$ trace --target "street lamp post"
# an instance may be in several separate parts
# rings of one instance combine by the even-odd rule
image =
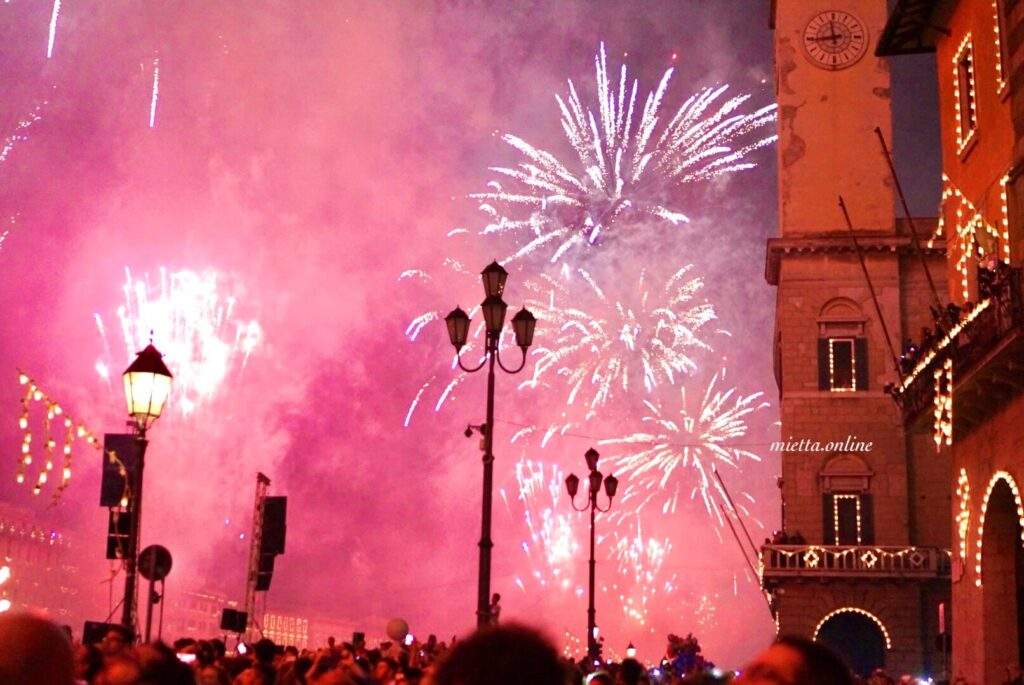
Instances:
[[[509,374],[519,373],[525,365],[527,350],[531,346],[537,319],[524,307],[513,317],[512,322],[517,346],[522,350],[521,364],[515,369],[506,368],[500,358],[500,337],[508,307],[502,297],[508,273],[496,262],[492,262],[481,273],[485,294],[481,307],[486,331],[484,357],[476,367],[465,367],[459,354],[467,340],[470,318],[459,306],[445,317],[450,341],[455,348],[459,367],[464,371],[472,373],[487,367],[488,376],[487,391],[486,422],[481,428],[483,440],[483,491],[481,537],[479,543],[479,565],[477,611],[477,626],[490,624],[490,574],[492,541],[491,536],[491,518],[492,502],[495,364]]]
[[[610,510],[619,481],[613,474],[605,477],[597,469],[599,453],[591,447],[584,455],[589,471],[589,491],[586,503],[583,507],[576,507],[575,498],[581,481],[575,474],[571,474],[565,479],[566,486],[573,508],[580,512],[590,509],[589,589],[587,638],[588,652],[588,660],[595,661],[599,659],[599,648],[596,633],[595,586],[595,518],[598,511],[605,512]],[[608,503],[603,509],[598,504],[598,494],[603,483]]]
[[[135,635],[137,568],[140,535],[144,460],[147,445],[146,432],[162,412],[171,388],[172,375],[162,360],[162,356],[151,343],[141,351],[123,374],[124,390],[132,426],[137,440],[137,466],[129,487],[129,509],[131,513],[131,528],[125,558],[125,581],[121,624]]]

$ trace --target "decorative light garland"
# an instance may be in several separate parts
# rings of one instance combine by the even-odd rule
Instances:
[[[993,0],[992,4],[993,10],[993,26],[996,60],[995,59],[996,71],[997,93],[1002,93],[1008,84],[1004,77],[1002,60],[1003,58],[1001,36],[1002,15],[999,5],[1000,0]]]
[[[839,505],[839,500],[854,500],[856,513],[856,544],[860,546],[862,542],[861,511],[861,499],[859,495],[853,494],[833,494],[833,512],[834,536],[835,544],[840,544],[840,528]]]
[[[962,154],[975,135],[977,120],[973,46],[970,31],[964,37],[952,59],[953,71],[955,115],[958,147],[958,154]],[[962,63],[966,66],[967,111],[962,113],[961,100],[960,69]],[[964,121],[966,117],[966,127]]]
[[[955,519],[957,527],[959,548],[959,555],[962,563],[966,563],[968,547],[968,540],[970,521],[970,487],[968,475],[965,468],[961,468],[958,479],[956,493],[958,500],[959,509]]]
[[[846,339],[828,338],[829,368],[829,388],[831,392],[856,392],[856,358],[855,345],[853,339]],[[850,370],[851,378],[849,387],[836,387],[835,376],[835,358],[834,342],[848,342],[850,346],[850,355],[851,363]]]
[[[42,433],[44,462],[36,478],[32,493],[38,496],[49,480],[49,475],[54,469],[54,455],[57,443],[52,434],[52,424],[56,421],[62,421],[64,434],[62,447],[63,459],[60,484],[54,492],[53,499],[57,500],[68,485],[72,474],[72,454],[74,441],[83,439],[95,448],[100,449],[99,443],[83,424],[75,422],[73,418],[65,413],[59,403],[47,396],[31,378],[23,372],[19,371],[18,380],[20,385],[26,387],[26,391],[21,400],[22,409],[19,419],[19,427],[23,433],[21,452],[15,477],[17,484],[25,483],[28,469],[33,462],[32,449],[33,435],[29,426],[30,410],[32,401],[44,404],[46,411],[44,416]]]
[[[943,177],[943,190],[940,203],[942,208],[935,231],[928,242],[928,247],[933,248],[937,239],[944,234],[947,211],[947,201],[953,198],[956,202],[956,221],[955,226],[957,255],[956,268],[961,277],[961,293],[965,302],[969,299],[968,275],[971,258],[975,256],[975,250],[979,260],[986,256],[986,251],[978,239],[980,235],[987,234],[995,240],[995,252],[1001,252],[1004,263],[1010,264],[1009,220],[1008,215],[1008,197],[1007,188],[1010,178],[1008,173],[999,179],[1000,191],[1000,222],[1001,231],[984,219],[984,213],[976,207],[952,181],[944,172]]]
[[[906,557],[912,567],[920,569],[928,558],[918,548],[913,546],[891,551],[875,546],[868,547],[835,545],[843,549],[831,549],[826,546],[809,545],[800,550],[789,551],[773,547],[770,554],[783,556],[787,559],[798,557],[802,560],[806,568],[813,569],[830,567],[821,563],[827,559],[832,562],[831,567],[836,567],[836,562],[845,557],[853,557],[869,569],[874,569],[880,563]]]
[[[979,303],[964,316],[956,325],[952,327],[940,341],[934,345],[915,367],[903,380],[902,391],[906,391],[920,373],[929,366],[934,359],[953,341],[966,326],[991,305],[991,299],[986,299]]]
[[[982,587],[982,554],[984,527],[988,504],[992,491],[999,480],[1005,481],[1011,490],[1015,502],[1022,546],[1024,543],[1024,506],[1022,502],[1019,489],[1012,475],[1006,471],[1001,470],[994,473],[989,482],[982,502],[976,539],[975,568],[976,575],[975,582],[976,587]]]
[[[941,368],[936,368],[934,372],[935,389],[934,396],[934,413],[933,436],[937,452],[944,443],[947,447],[952,445],[953,437],[953,359],[947,356]]]
[[[827,614],[819,621],[814,630],[812,640],[817,641],[821,629],[824,624],[833,617],[842,613],[856,613],[871,619],[879,628],[884,638],[886,649],[888,650],[892,649],[892,642],[888,630],[879,618],[873,614],[861,608],[846,606],[837,609]]]

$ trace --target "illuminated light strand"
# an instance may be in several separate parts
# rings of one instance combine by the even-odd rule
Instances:
[[[1015,502],[1022,545],[1024,545],[1024,504],[1021,499],[1020,491],[1012,475],[1008,471],[999,470],[994,473],[990,479],[983,498],[980,513],[978,526],[976,530],[977,535],[976,539],[975,568],[976,577],[975,582],[976,587],[982,587],[982,570],[983,536],[988,503],[994,488],[1001,479],[1009,486]]]
[[[72,455],[74,442],[80,439],[97,449],[101,449],[98,441],[86,427],[65,413],[61,405],[43,392],[35,381],[23,372],[18,371],[18,384],[27,388],[21,400],[21,413],[19,417],[18,424],[23,436],[15,479],[18,484],[25,483],[29,466],[33,463],[32,447],[33,441],[33,434],[30,427],[30,410],[33,402],[40,403],[45,406],[42,435],[42,446],[43,464],[37,475],[32,494],[39,495],[44,487],[50,480],[50,474],[55,468],[54,456],[57,444],[53,436],[53,423],[63,422],[64,432],[62,451],[62,463],[60,471],[60,484],[54,492],[53,497],[55,502],[69,483],[72,475]]]
[[[970,527],[970,502],[971,498],[969,478],[965,468],[961,468],[959,473],[956,492],[958,500],[958,512],[955,519],[957,527],[960,560],[966,564],[968,550],[968,538]]]
[[[993,33],[996,59],[995,62],[996,72],[997,92],[1002,93],[1008,84],[1007,80],[1004,77],[1002,46],[1001,26],[1002,22],[999,5],[999,0],[993,0],[992,4],[993,12]]]
[[[37,542],[49,544],[51,546],[64,544],[64,537],[56,531],[52,530],[48,531],[38,526],[26,526],[13,521],[0,519],[0,535],[6,534],[28,539]]]
[[[956,269],[960,275],[962,296],[965,302],[970,298],[968,276],[972,258],[976,251],[978,260],[986,256],[986,250],[979,240],[979,236],[986,234],[992,237],[995,243],[994,252],[1002,252],[1001,258],[1005,263],[1010,264],[1010,252],[1007,186],[1009,182],[1009,174],[1004,175],[999,181],[1000,187],[1000,230],[986,220],[983,212],[976,207],[952,181],[947,174],[943,174],[943,190],[940,203],[942,208],[936,229],[928,243],[929,248],[934,247],[936,239],[944,234],[947,211],[947,201],[953,198],[956,202],[955,242],[957,254]]]
[[[917,377],[959,334],[966,326],[991,305],[991,299],[986,299],[978,304],[954,326],[947,333],[922,359],[915,367],[903,380],[902,391],[906,391]]]
[[[856,357],[854,340],[850,338],[837,339],[829,338],[828,341],[829,365],[829,388],[831,392],[856,392]],[[837,387],[835,379],[835,358],[834,342],[849,342],[850,346],[851,364],[851,385],[848,387]]]
[[[862,545],[862,526],[861,503],[861,497],[856,494],[833,494],[833,512],[834,536],[835,544],[840,544],[840,527],[839,504],[839,500],[853,500],[855,503],[856,519],[856,545]],[[872,563],[869,567],[874,565]]]
[[[934,398],[933,403],[934,409],[933,438],[938,451],[942,445],[951,446],[953,439],[953,358],[946,357],[941,368],[936,368],[934,372]]]
[[[854,557],[870,569],[874,568],[880,562],[885,562],[895,560],[901,560],[906,556],[913,567],[921,567],[927,559],[917,547],[908,547],[895,551],[888,551],[880,547],[874,546],[870,547],[835,545],[844,549],[834,549],[824,546],[811,545],[799,550],[790,551],[773,547],[770,552],[774,555],[782,556],[787,559],[800,558],[808,568],[814,569],[821,567],[822,562],[831,562],[833,566],[845,557]]]
[[[892,648],[892,641],[888,630],[881,620],[874,614],[858,607],[847,606],[839,608],[828,613],[819,621],[814,630],[812,640],[817,641],[821,629],[826,622],[835,616],[842,613],[855,613],[867,617],[876,624],[883,634],[887,651]]]
[[[970,31],[962,40],[952,60],[953,68],[954,97],[956,126],[958,147],[958,154],[962,154],[975,135],[977,124],[976,101],[973,46]],[[966,69],[967,105],[969,111],[962,113],[960,75],[961,64],[965,65]],[[964,117],[969,127],[965,126]]]

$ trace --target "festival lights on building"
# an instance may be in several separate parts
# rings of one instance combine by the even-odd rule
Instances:
[[[970,518],[970,502],[971,498],[968,474],[965,468],[961,468],[958,478],[956,493],[958,504],[958,512],[955,519],[957,529],[959,549],[959,555],[962,562],[966,563],[968,548],[968,541]]]
[[[839,502],[843,500],[852,500],[855,502],[856,522],[856,545],[862,544],[862,528],[861,497],[857,494],[833,494],[833,530],[835,543],[839,545],[840,535],[840,525]],[[869,567],[875,565],[873,560]]]
[[[937,451],[942,445],[951,446],[953,441],[953,359],[947,356],[941,368],[936,368],[934,372],[935,387],[934,392],[934,413],[933,436]]]
[[[60,404],[46,395],[27,374],[19,371],[18,382],[26,389],[21,401],[22,409],[18,424],[23,434],[21,449],[15,477],[17,483],[22,484],[26,482],[29,468],[33,463],[33,433],[30,427],[30,412],[32,403],[41,403],[45,408],[41,438],[41,447],[35,448],[41,451],[42,466],[39,470],[33,486],[33,493],[38,496],[49,481],[56,466],[57,440],[53,435],[62,428],[63,434],[60,459],[62,464],[59,470],[60,482],[53,496],[56,501],[68,485],[72,474],[72,455],[74,442],[81,439],[96,449],[101,449],[98,441],[85,426],[66,414]]]
[[[819,621],[814,630],[812,640],[817,641],[820,630],[826,622],[838,614],[847,613],[856,613],[868,618],[874,622],[881,632],[884,638],[885,644],[887,650],[892,649],[892,643],[890,635],[887,629],[880,619],[872,613],[858,607],[844,606],[833,611],[827,614]]]
[[[1001,480],[1005,481],[1011,491],[1016,507],[1016,511],[1022,544],[1024,544],[1024,510],[1019,489],[1012,475],[1006,471],[1000,470],[994,473],[989,482],[982,501],[976,538],[975,569],[976,574],[975,583],[976,587],[982,587],[982,568],[983,536],[988,503],[995,485]]]
[[[986,299],[979,303],[972,309],[935,344],[924,356],[909,374],[902,380],[902,389],[906,391],[920,373],[924,371],[939,354],[948,347],[966,326],[991,305],[991,299]]]
[[[999,0],[993,0],[992,4],[993,14],[993,33],[996,59],[995,60],[997,83],[997,93],[1003,93],[1009,82],[1005,78],[1004,73],[1001,28],[1002,22],[999,4]]]
[[[953,69],[954,99],[956,125],[958,148],[958,154],[962,154],[975,136],[977,125],[976,98],[973,47],[971,33],[967,32],[952,59]]]

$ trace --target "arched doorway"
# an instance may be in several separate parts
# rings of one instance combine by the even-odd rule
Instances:
[[[1010,476],[997,474],[991,481],[988,493],[983,501],[982,518],[983,529],[979,547],[983,601],[985,672],[989,678],[1002,678],[1008,670],[1022,663],[1024,655],[1024,611],[1021,606],[1024,601],[1024,548],[1022,544],[1020,520],[1018,514],[1021,500],[1016,485]]]
[[[885,667],[885,653],[890,645],[888,633],[877,617],[863,610],[854,608],[845,608],[830,613],[819,623],[813,639],[824,644],[843,657],[846,662],[857,675],[867,678],[875,669]]]

